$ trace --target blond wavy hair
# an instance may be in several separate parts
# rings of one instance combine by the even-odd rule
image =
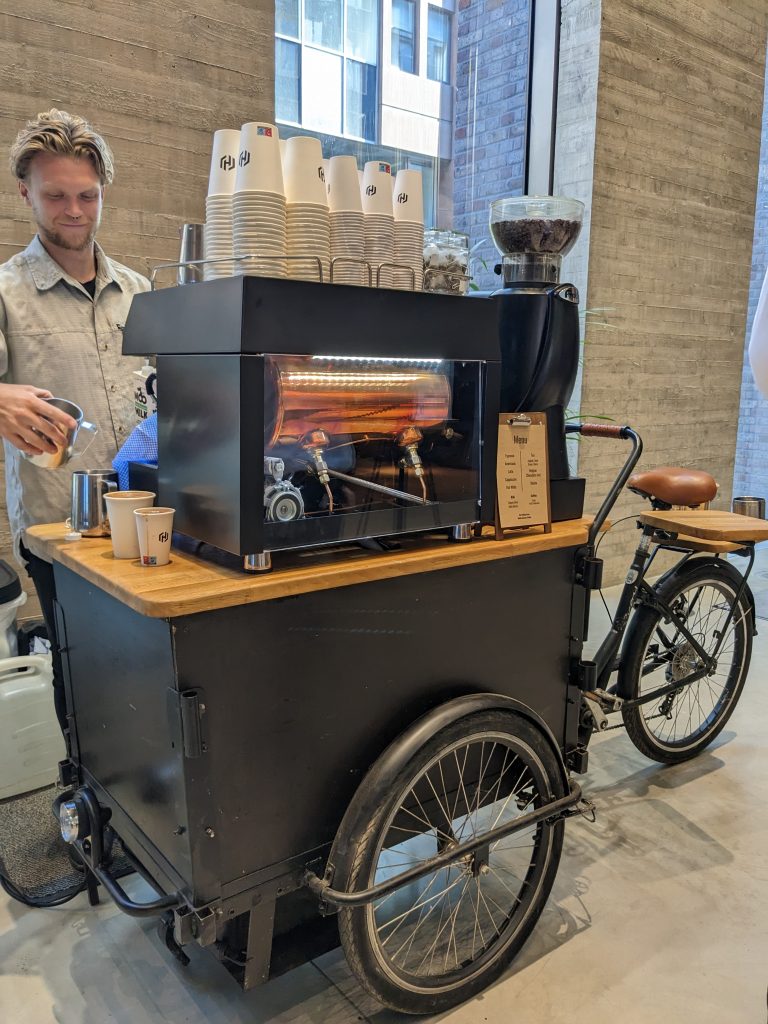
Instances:
[[[32,159],[40,152],[47,152],[55,155],[89,159],[99,176],[102,185],[110,185],[114,176],[114,165],[112,153],[107,143],[84,118],[52,107],[49,111],[39,113],[35,119],[29,121],[18,134],[10,150],[10,169],[15,178],[21,181],[26,179]]]

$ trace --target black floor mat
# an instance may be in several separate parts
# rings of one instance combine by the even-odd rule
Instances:
[[[0,871],[22,895],[33,900],[62,900],[82,890],[84,875],[73,866],[69,856],[69,847],[62,839],[51,808],[57,792],[56,787],[50,786],[30,793],[0,801]],[[129,873],[132,869],[124,857],[118,839],[112,850],[113,864],[112,871],[117,877]]]

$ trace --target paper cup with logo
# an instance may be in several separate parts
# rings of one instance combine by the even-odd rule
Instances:
[[[284,173],[286,201],[290,204],[306,204],[327,205],[327,195],[321,143],[318,139],[306,136],[293,136],[287,140],[285,154]]]
[[[140,563],[144,566],[161,566],[169,563],[171,542],[173,526],[174,509],[165,507],[146,507],[136,509],[134,513],[135,521],[135,529],[138,542]]]
[[[365,164],[363,173],[362,200],[363,211],[367,214],[383,214],[392,216],[392,202],[391,165],[381,161],[370,161]]]
[[[333,156],[329,161],[328,180],[328,201],[331,212],[344,212],[348,211],[358,213],[362,211],[361,190],[356,160],[352,155]]]
[[[240,131],[236,129],[224,129],[214,132],[208,191],[208,197],[230,195],[234,192],[236,173],[240,144]]]
[[[423,192],[422,173],[417,170],[399,170],[394,180],[394,187],[392,199],[394,221],[423,224]]]
[[[156,496],[154,492],[134,490],[114,491],[104,496],[109,520],[114,557],[124,559],[137,559],[140,555],[134,515],[135,510],[152,506]]]
[[[243,125],[240,131],[240,145],[235,184],[235,193],[252,191],[284,194],[283,178],[278,131],[277,127],[267,123],[251,122]]]

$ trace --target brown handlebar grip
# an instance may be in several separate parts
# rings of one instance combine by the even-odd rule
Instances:
[[[623,439],[624,425],[591,423],[585,423],[581,425],[580,432],[582,436],[589,437],[608,437],[612,438]]]

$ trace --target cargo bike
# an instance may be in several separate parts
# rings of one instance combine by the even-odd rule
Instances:
[[[387,1007],[415,1015],[444,1011],[481,991],[507,968],[530,935],[550,893],[560,860],[566,818],[591,810],[573,776],[586,770],[590,737],[618,713],[637,748],[661,763],[692,758],[716,737],[737,705],[749,667],[756,612],[748,581],[758,541],[768,536],[764,521],[702,510],[717,488],[709,475],[676,468],[632,475],[643,445],[630,427],[584,424],[568,431],[627,439],[633,449],[591,526],[531,553],[504,557],[494,553],[515,542],[473,542],[463,548],[493,553],[430,571],[401,574],[192,614],[142,615],[66,565],[56,564],[61,636],[71,717],[71,756],[61,767],[63,793],[55,802],[63,834],[87,869],[92,901],[99,883],[124,912],[157,917],[164,942],[183,963],[190,942],[209,948],[246,989],[341,943],[351,968],[365,989]],[[640,538],[609,632],[592,661],[583,659],[591,593],[602,584],[597,541],[616,499],[626,484],[651,501],[652,511],[638,516]],[[131,899],[110,867],[109,850],[114,835],[156,895],[145,902]],[[676,552],[677,564],[651,584],[649,570],[658,551]],[[747,561],[743,574],[724,555],[731,552]]]

